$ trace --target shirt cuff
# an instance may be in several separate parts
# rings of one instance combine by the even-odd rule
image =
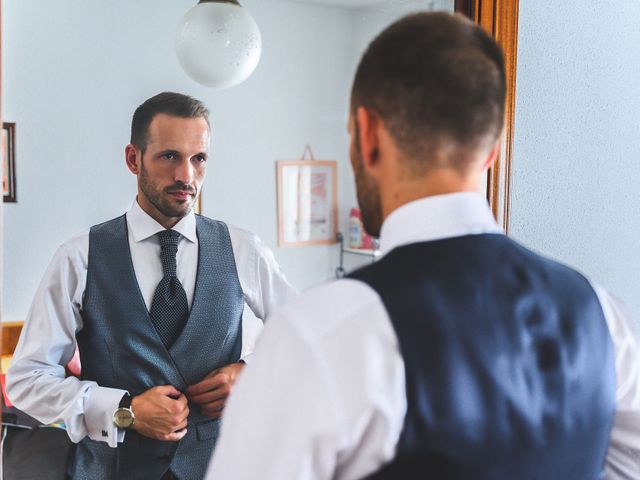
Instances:
[[[118,443],[124,442],[125,430],[117,428],[114,422],[113,417],[115,411],[118,407],[123,396],[128,392],[125,390],[116,389],[105,387],[96,387],[91,389],[85,403],[85,410],[84,414],[88,435],[92,440],[106,442],[111,448],[116,448]]]
[[[248,353],[239,360],[240,362],[244,362],[245,364],[249,364],[251,361],[251,357],[253,356],[253,352],[249,352],[251,353]]]

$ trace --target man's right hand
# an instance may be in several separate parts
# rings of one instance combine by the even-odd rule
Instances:
[[[166,441],[179,441],[186,435],[187,419],[189,412],[187,397],[172,386],[159,386],[150,389],[132,399],[131,407],[135,416],[135,422],[131,428],[146,437]]]

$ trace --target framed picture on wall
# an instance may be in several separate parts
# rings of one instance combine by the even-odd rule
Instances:
[[[3,202],[17,202],[16,191],[15,160],[15,123],[3,123],[1,142],[1,150],[0,154],[2,159],[2,176]]]
[[[300,246],[314,244],[327,244],[336,242],[337,220],[337,162],[332,160],[298,160],[294,161],[276,161],[277,181],[278,216],[278,246]]]

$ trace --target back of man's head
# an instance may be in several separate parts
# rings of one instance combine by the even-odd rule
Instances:
[[[502,131],[505,95],[505,77],[503,56],[500,47],[480,28],[462,16],[445,13],[418,13],[403,18],[386,29],[370,44],[359,65],[352,89],[352,115],[359,106],[377,112],[413,173],[424,174],[433,168],[446,167],[465,172],[474,153],[492,147]]]
[[[148,99],[136,109],[132,118],[130,143],[134,145],[144,153],[148,142],[148,129],[154,117],[159,114],[164,114],[181,118],[204,118],[209,124],[209,110],[202,102],[190,96],[173,92],[163,92]]]

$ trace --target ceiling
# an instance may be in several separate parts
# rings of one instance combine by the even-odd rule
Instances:
[[[357,9],[377,6],[383,6],[387,7],[400,6],[404,7],[409,5],[424,6],[424,4],[435,3],[423,0],[288,0],[294,2],[321,5],[342,7],[344,8]]]
[[[355,9],[367,7],[381,3],[381,0],[288,0],[298,3],[304,3],[322,5],[333,6],[337,6],[347,8],[353,8]]]

